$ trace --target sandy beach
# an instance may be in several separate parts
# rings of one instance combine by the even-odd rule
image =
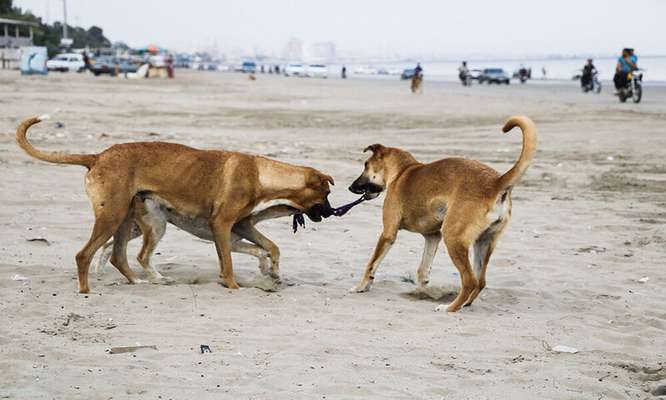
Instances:
[[[19,77],[16,72],[0,71],[0,374],[0,399],[646,399],[656,385],[666,383],[666,86],[646,86],[642,104],[620,104],[606,86],[601,95],[584,94],[574,85],[461,86],[457,83],[425,82],[423,95],[412,95],[406,82],[382,80],[312,80],[260,74],[254,82],[242,74],[177,71],[176,79],[131,81],[80,74],[51,74],[46,77]],[[128,284],[112,265],[90,279],[91,294],[77,294],[75,255],[89,237],[93,216],[83,187],[84,167],[47,164],[27,156],[14,142],[15,129],[23,118],[49,113],[53,118],[31,129],[30,138],[39,149],[95,153],[119,142],[157,140],[247,152],[320,169],[337,180],[330,198],[335,206],[358,198],[346,188],[362,172],[365,145],[377,143],[404,148],[425,162],[455,155],[479,160],[504,173],[520,153],[521,136],[517,130],[504,136],[500,128],[508,116],[522,113],[534,119],[539,131],[538,154],[522,182],[513,190],[513,217],[489,265],[487,287],[473,305],[453,314],[435,310],[453,299],[461,282],[442,244],[434,261],[429,291],[417,292],[414,279],[423,248],[422,237],[403,231],[380,267],[372,291],[360,295],[347,292],[360,278],[381,230],[382,197],[354,208],[348,215],[308,226],[293,235],[290,217],[262,223],[259,228],[280,246],[283,286],[272,292],[253,258],[234,254],[234,269],[242,290],[228,290],[217,283],[219,268],[214,246],[170,226],[152,261],[163,274],[175,279],[174,285]],[[110,347],[152,345],[157,348],[110,355]],[[143,275],[135,259],[141,240],[130,243],[130,264]],[[552,351],[557,345],[576,348],[575,354]],[[210,345],[211,353],[200,353],[201,344]]]

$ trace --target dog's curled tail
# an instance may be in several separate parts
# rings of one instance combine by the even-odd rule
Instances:
[[[27,132],[30,127],[44,120],[49,118],[48,114],[43,116],[30,118],[23,121],[16,130],[16,139],[19,146],[27,153],[33,157],[41,160],[56,163],[81,165],[86,167],[89,169],[93,166],[98,156],[91,154],[69,154],[57,152],[46,152],[36,149],[27,139]]]
[[[498,191],[501,192],[508,190],[518,182],[531,164],[536,151],[537,137],[535,124],[528,117],[522,116],[512,116],[505,124],[503,128],[505,134],[517,126],[522,130],[523,136],[523,145],[521,153],[517,161],[510,170],[500,177],[498,184]]]

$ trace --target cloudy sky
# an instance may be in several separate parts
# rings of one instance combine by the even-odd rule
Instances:
[[[244,51],[280,52],[289,38],[296,37],[307,43],[331,41],[336,43],[339,53],[375,55],[500,56],[536,56],[548,54],[613,54],[623,47],[634,47],[642,54],[666,54],[666,0],[536,0],[486,0],[466,1],[432,0],[409,1],[379,0],[271,0],[234,1],[216,0],[112,0],[67,0],[70,23],[83,26],[98,25],[112,41],[120,40],[134,46],[141,46],[151,43],[178,50],[209,49],[214,46],[223,51]],[[62,0],[14,0],[15,5],[29,9],[49,21],[62,20]]]

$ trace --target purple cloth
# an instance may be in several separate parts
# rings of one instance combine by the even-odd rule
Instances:
[[[352,202],[342,206],[327,211],[322,213],[323,218],[327,218],[333,215],[339,217],[343,216],[348,212],[355,206],[369,199],[367,199],[364,194],[362,197]],[[293,215],[293,224],[292,222],[293,232],[296,233],[299,226],[305,227],[305,221],[303,213],[298,213]]]

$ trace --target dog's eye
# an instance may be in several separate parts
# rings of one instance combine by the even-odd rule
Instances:
[[[364,165],[367,169],[368,166],[368,164],[367,160],[364,164]]]

